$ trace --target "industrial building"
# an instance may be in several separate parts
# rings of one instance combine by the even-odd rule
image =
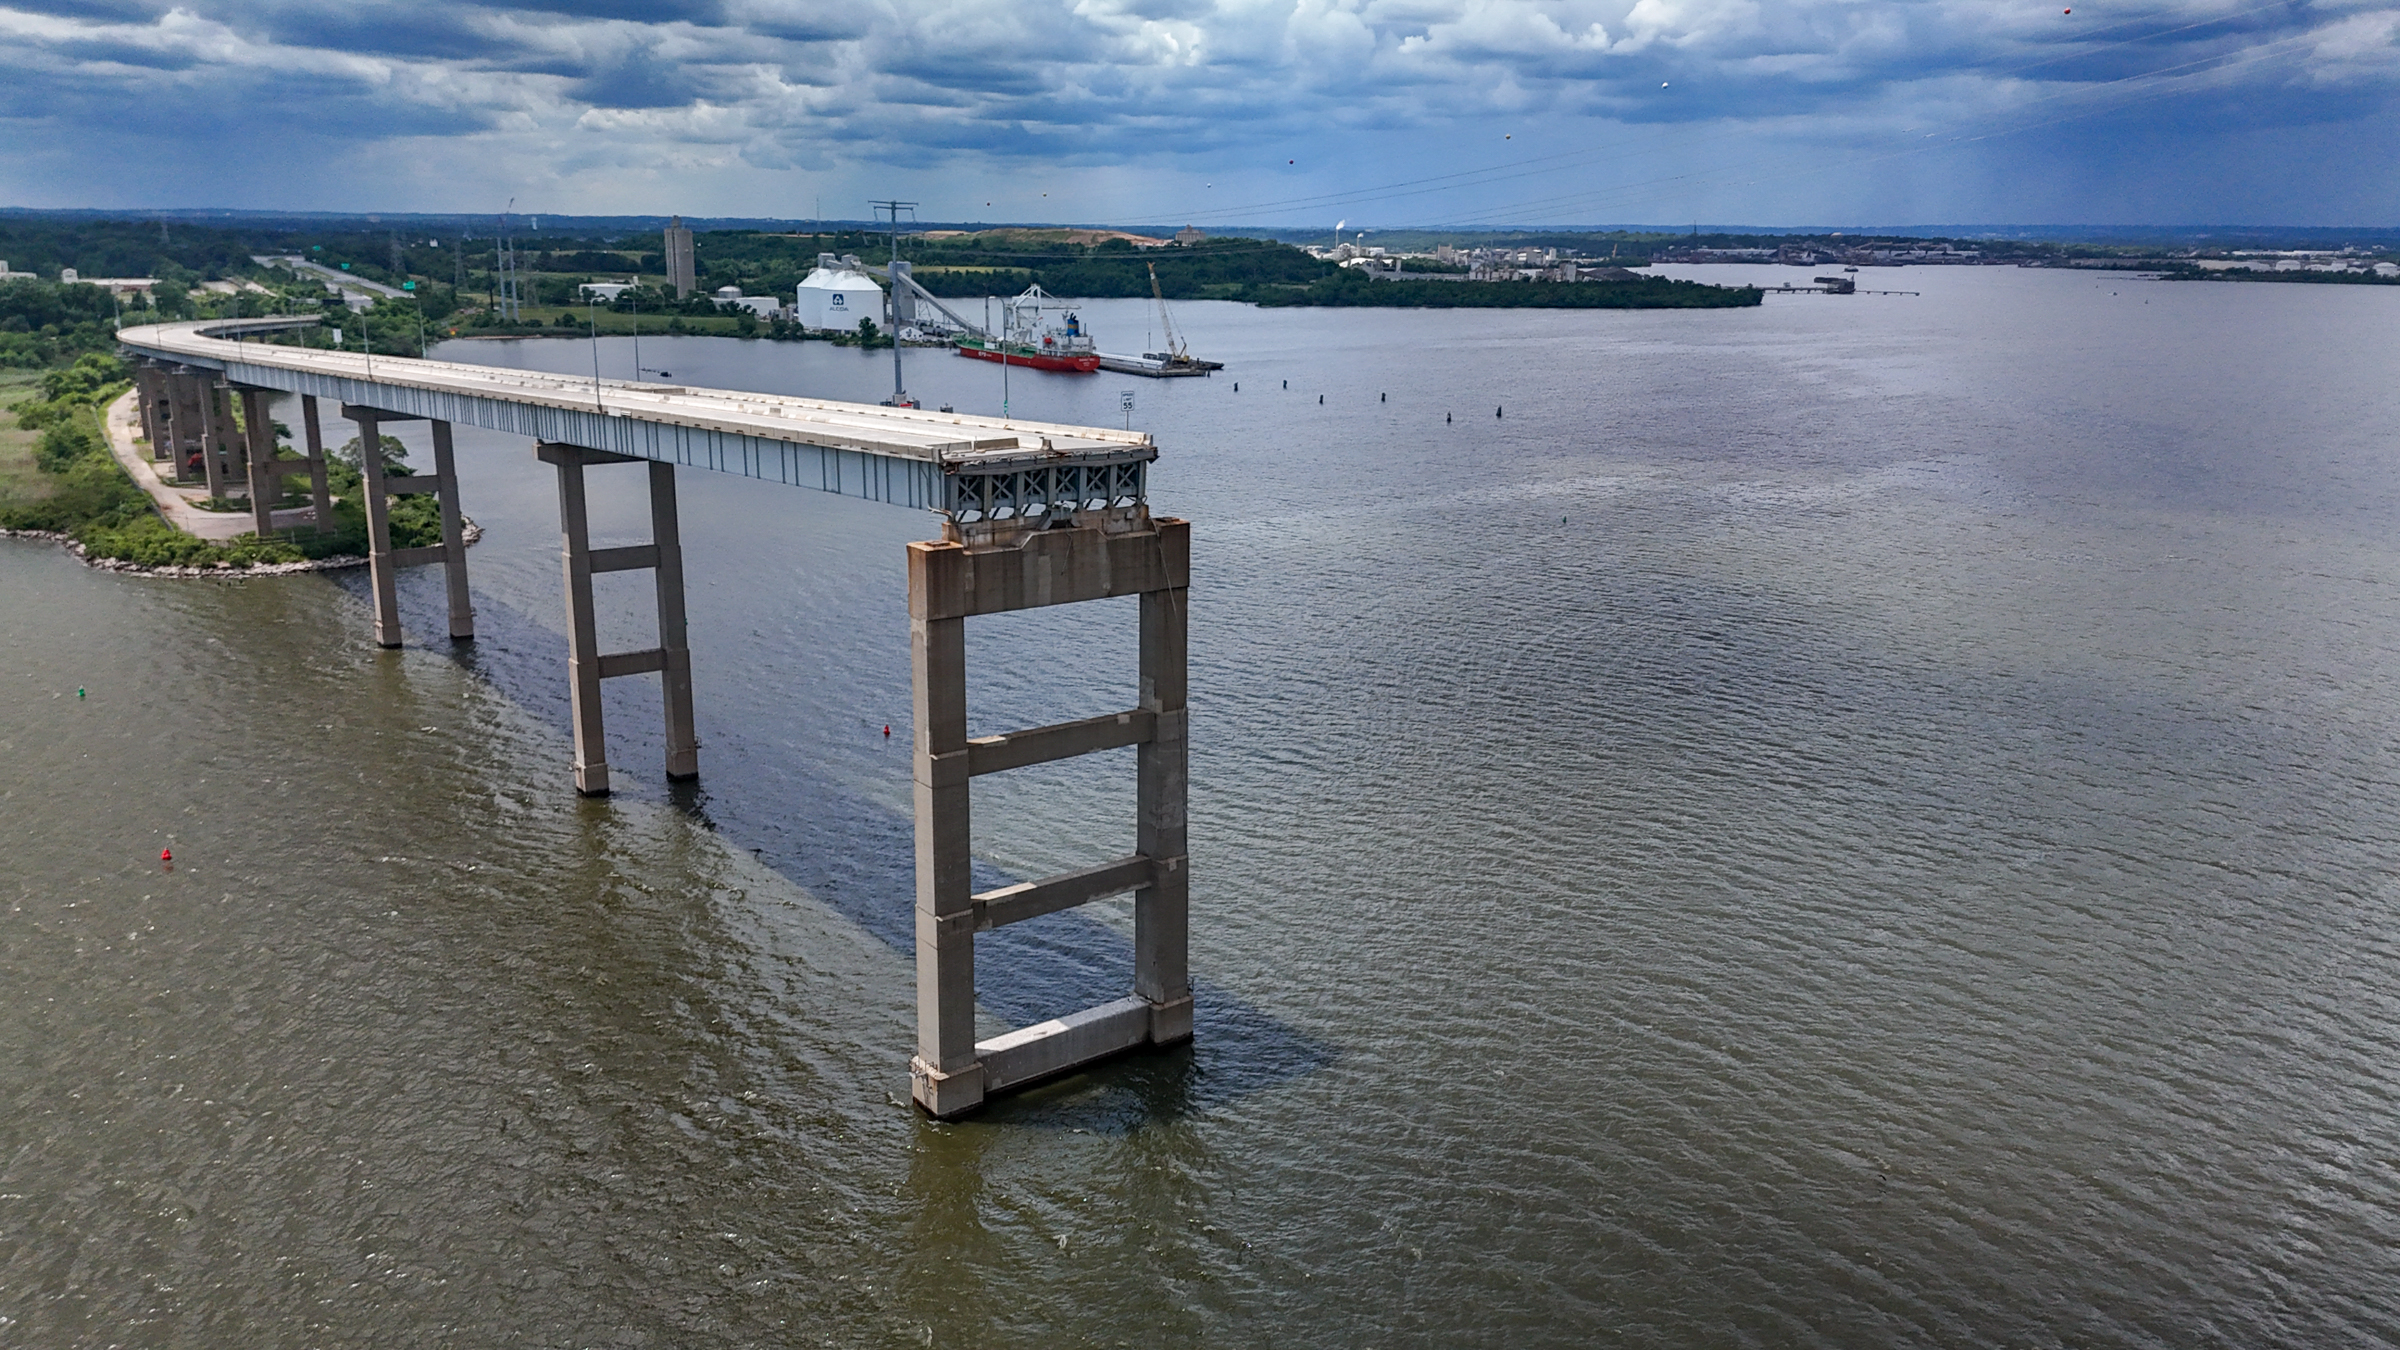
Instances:
[[[816,330],[854,330],[862,318],[872,318],[880,324],[885,320],[884,292],[855,256],[820,253],[816,268],[796,287],[796,319],[802,328]]]
[[[667,281],[678,299],[687,298],[697,286],[693,232],[683,225],[679,215],[672,218],[664,233],[664,252]]]

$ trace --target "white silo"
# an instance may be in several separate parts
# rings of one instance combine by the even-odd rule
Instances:
[[[862,318],[873,318],[880,327],[885,323],[884,293],[876,281],[865,272],[855,256],[820,253],[817,266],[797,287],[796,302],[797,318],[802,328],[854,331]]]

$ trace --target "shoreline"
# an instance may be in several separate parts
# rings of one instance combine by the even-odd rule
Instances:
[[[0,529],[0,539],[56,542],[85,565],[101,571],[171,578],[239,578],[341,570],[368,565],[368,558],[358,555],[341,555],[283,563],[260,563],[244,566],[228,561],[205,567],[181,565],[148,565],[115,558],[93,558],[83,543],[67,533],[58,531]],[[471,530],[471,536],[480,536],[480,530]]]
[[[150,497],[153,510],[167,525],[192,538],[219,544],[251,533],[248,513],[203,511],[181,492],[160,478],[137,441],[138,421],[133,404],[138,392],[130,388],[101,411],[109,451],[127,477]],[[369,565],[369,557],[346,553],[285,562],[243,564],[227,560],[201,567],[187,564],[145,564],[119,558],[93,557],[84,542],[63,531],[0,529],[0,538],[55,542],[88,567],[116,573],[177,579],[257,577],[346,570]],[[462,515],[462,540],[470,548],[483,536],[481,525]],[[279,513],[313,518],[312,507],[292,508]]]

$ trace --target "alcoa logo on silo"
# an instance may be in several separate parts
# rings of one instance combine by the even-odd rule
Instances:
[[[830,306],[836,308],[846,308],[846,294],[837,291],[830,295]]]

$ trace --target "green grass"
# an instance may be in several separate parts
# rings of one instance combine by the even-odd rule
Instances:
[[[39,472],[32,454],[40,434],[17,427],[16,405],[30,397],[38,397],[38,383],[42,370],[0,368],[0,505],[29,503],[47,498],[54,488],[49,476]]]

